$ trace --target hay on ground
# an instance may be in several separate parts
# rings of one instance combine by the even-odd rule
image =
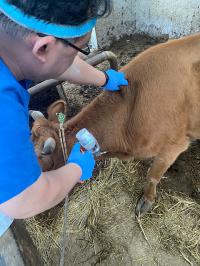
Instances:
[[[68,211],[66,261],[72,265],[95,265],[105,263],[104,265],[130,265],[134,262],[133,255],[130,251],[131,242],[133,235],[141,235],[141,231],[136,222],[134,214],[134,210],[137,200],[141,193],[145,180],[141,176],[142,165],[134,161],[124,162],[114,159],[112,159],[106,168],[101,171],[94,179],[76,187],[70,196]],[[151,251],[156,259],[158,249],[167,250],[174,254],[179,255],[186,260],[199,264],[200,262],[200,205],[190,198],[182,194],[169,194],[160,190],[158,199],[152,211],[140,220],[151,246]],[[44,260],[46,265],[54,265],[52,256],[60,247],[60,237],[62,233],[63,219],[63,209],[61,205],[52,210],[36,217],[26,220],[27,228],[31,235],[35,244]],[[137,259],[141,264],[148,261],[149,265],[154,265],[149,262],[149,254],[142,255],[140,254]],[[143,239],[143,246],[147,240]]]

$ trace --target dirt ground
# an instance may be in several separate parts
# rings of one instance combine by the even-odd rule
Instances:
[[[158,235],[156,231],[145,229],[151,244],[151,248],[145,239],[135,219],[134,210],[134,205],[132,197],[132,189],[128,192],[122,189],[120,193],[117,197],[118,205],[127,208],[127,212],[126,217],[122,217],[121,212],[115,212],[113,223],[116,225],[118,233],[117,235],[107,228],[107,234],[105,237],[110,243],[110,249],[114,248],[111,242],[115,243],[115,249],[118,253],[111,250],[107,252],[110,254],[103,259],[99,260],[93,255],[93,251],[89,248],[85,250],[80,240],[70,239],[70,251],[67,252],[68,260],[65,265],[95,265],[116,266],[131,265],[135,266],[144,265],[150,266],[157,265],[165,266],[184,265],[200,265],[191,259],[189,262],[180,255],[175,252],[168,251],[160,245],[154,245],[158,239]],[[188,151],[182,154],[167,172],[159,185],[158,199],[162,197],[161,192],[163,191],[170,194],[177,193],[182,193],[198,203],[200,203],[200,147],[200,142],[196,142],[191,145]],[[120,67],[124,65],[138,53],[156,44],[168,40],[164,37],[158,39],[154,39],[147,36],[135,35],[123,39],[114,43],[109,49],[117,55]],[[69,85],[66,82],[65,87],[67,96],[70,107],[69,117],[74,115],[85,105],[101,92],[99,89],[94,87]],[[60,97],[54,88],[44,93],[32,97],[30,108],[45,111],[47,106]],[[142,162],[137,168],[137,172],[143,181],[150,162]],[[104,70],[109,67],[108,63],[102,63],[99,67]],[[107,226],[105,221],[101,223],[102,228]],[[109,204],[112,214],[112,200]],[[49,265],[58,265],[52,261]],[[99,243],[97,243],[97,254]],[[105,164],[102,161],[100,165]],[[55,251],[55,258],[57,256]]]

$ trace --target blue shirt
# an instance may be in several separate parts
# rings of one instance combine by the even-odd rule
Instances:
[[[29,127],[29,116],[28,112],[29,94],[24,86],[26,83],[22,82],[18,82],[14,76],[2,60],[0,58],[0,204],[10,199],[20,193],[35,182],[41,174],[41,169],[38,162],[31,139],[31,135]]]

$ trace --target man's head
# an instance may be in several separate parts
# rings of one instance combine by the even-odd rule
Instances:
[[[108,0],[49,0],[7,0],[7,2],[17,7],[25,13],[25,14],[36,17],[39,19],[52,23],[64,25],[79,25],[84,22],[90,19],[100,17],[110,12],[110,8],[111,2]]]
[[[34,80],[39,80],[51,78],[55,78],[62,74],[72,63],[78,51],[69,45],[64,44],[60,39],[66,39],[79,48],[84,48],[90,38],[91,31],[95,23],[95,19],[109,13],[111,8],[111,0],[56,0],[58,1],[50,0],[4,0],[0,6],[0,34],[1,38],[0,49],[0,57],[4,58],[9,49],[14,49],[11,51],[12,57],[17,52],[15,58],[19,60],[18,55],[21,56],[21,66],[29,64],[24,72],[24,78],[28,78]],[[7,44],[12,41],[12,47]],[[7,50],[3,49],[6,44]],[[23,55],[20,55],[20,48]],[[5,40],[5,45],[2,44]],[[15,44],[13,47],[13,41]]]

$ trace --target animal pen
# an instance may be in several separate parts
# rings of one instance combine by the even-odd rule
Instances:
[[[118,265],[200,265],[200,183],[199,179],[200,167],[199,142],[193,144],[189,150],[181,155],[162,180],[159,186],[158,198],[152,210],[139,220],[135,217],[134,209],[141,192],[145,179],[145,174],[151,162],[108,160],[98,162],[93,179],[75,187],[69,197],[66,227],[65,256],[64,265],[107,265],[111,266]],[[139,53],[152,46],[170,39],[198,32],[200,28],[199,0],[186,1],[142,0],[125,0],[123,1],[114,1],[114,10],[110,17],[104,19],[97,24],[96,31],[99,50],[94,52],[93,56],[85,60],[103,70],[110,67],[116,69],[124,65]],[[63,243],[62,237],[63,233],[64,216],[63,203],[54,208],[33,218],[24,221],[16,220],[12,226],[12,230],[22,255],[25,265],[59,265],[60,253]],[[36,85],[29,90],[32,95],[30,108],[45,112],[49,104],[59,98],[66,100],[70,107],[69,118],[76,114],[85,105],[101,92],[98,88],[86,86],[76,86],[68,83],[58,84],[56,80],[50,80]]]

